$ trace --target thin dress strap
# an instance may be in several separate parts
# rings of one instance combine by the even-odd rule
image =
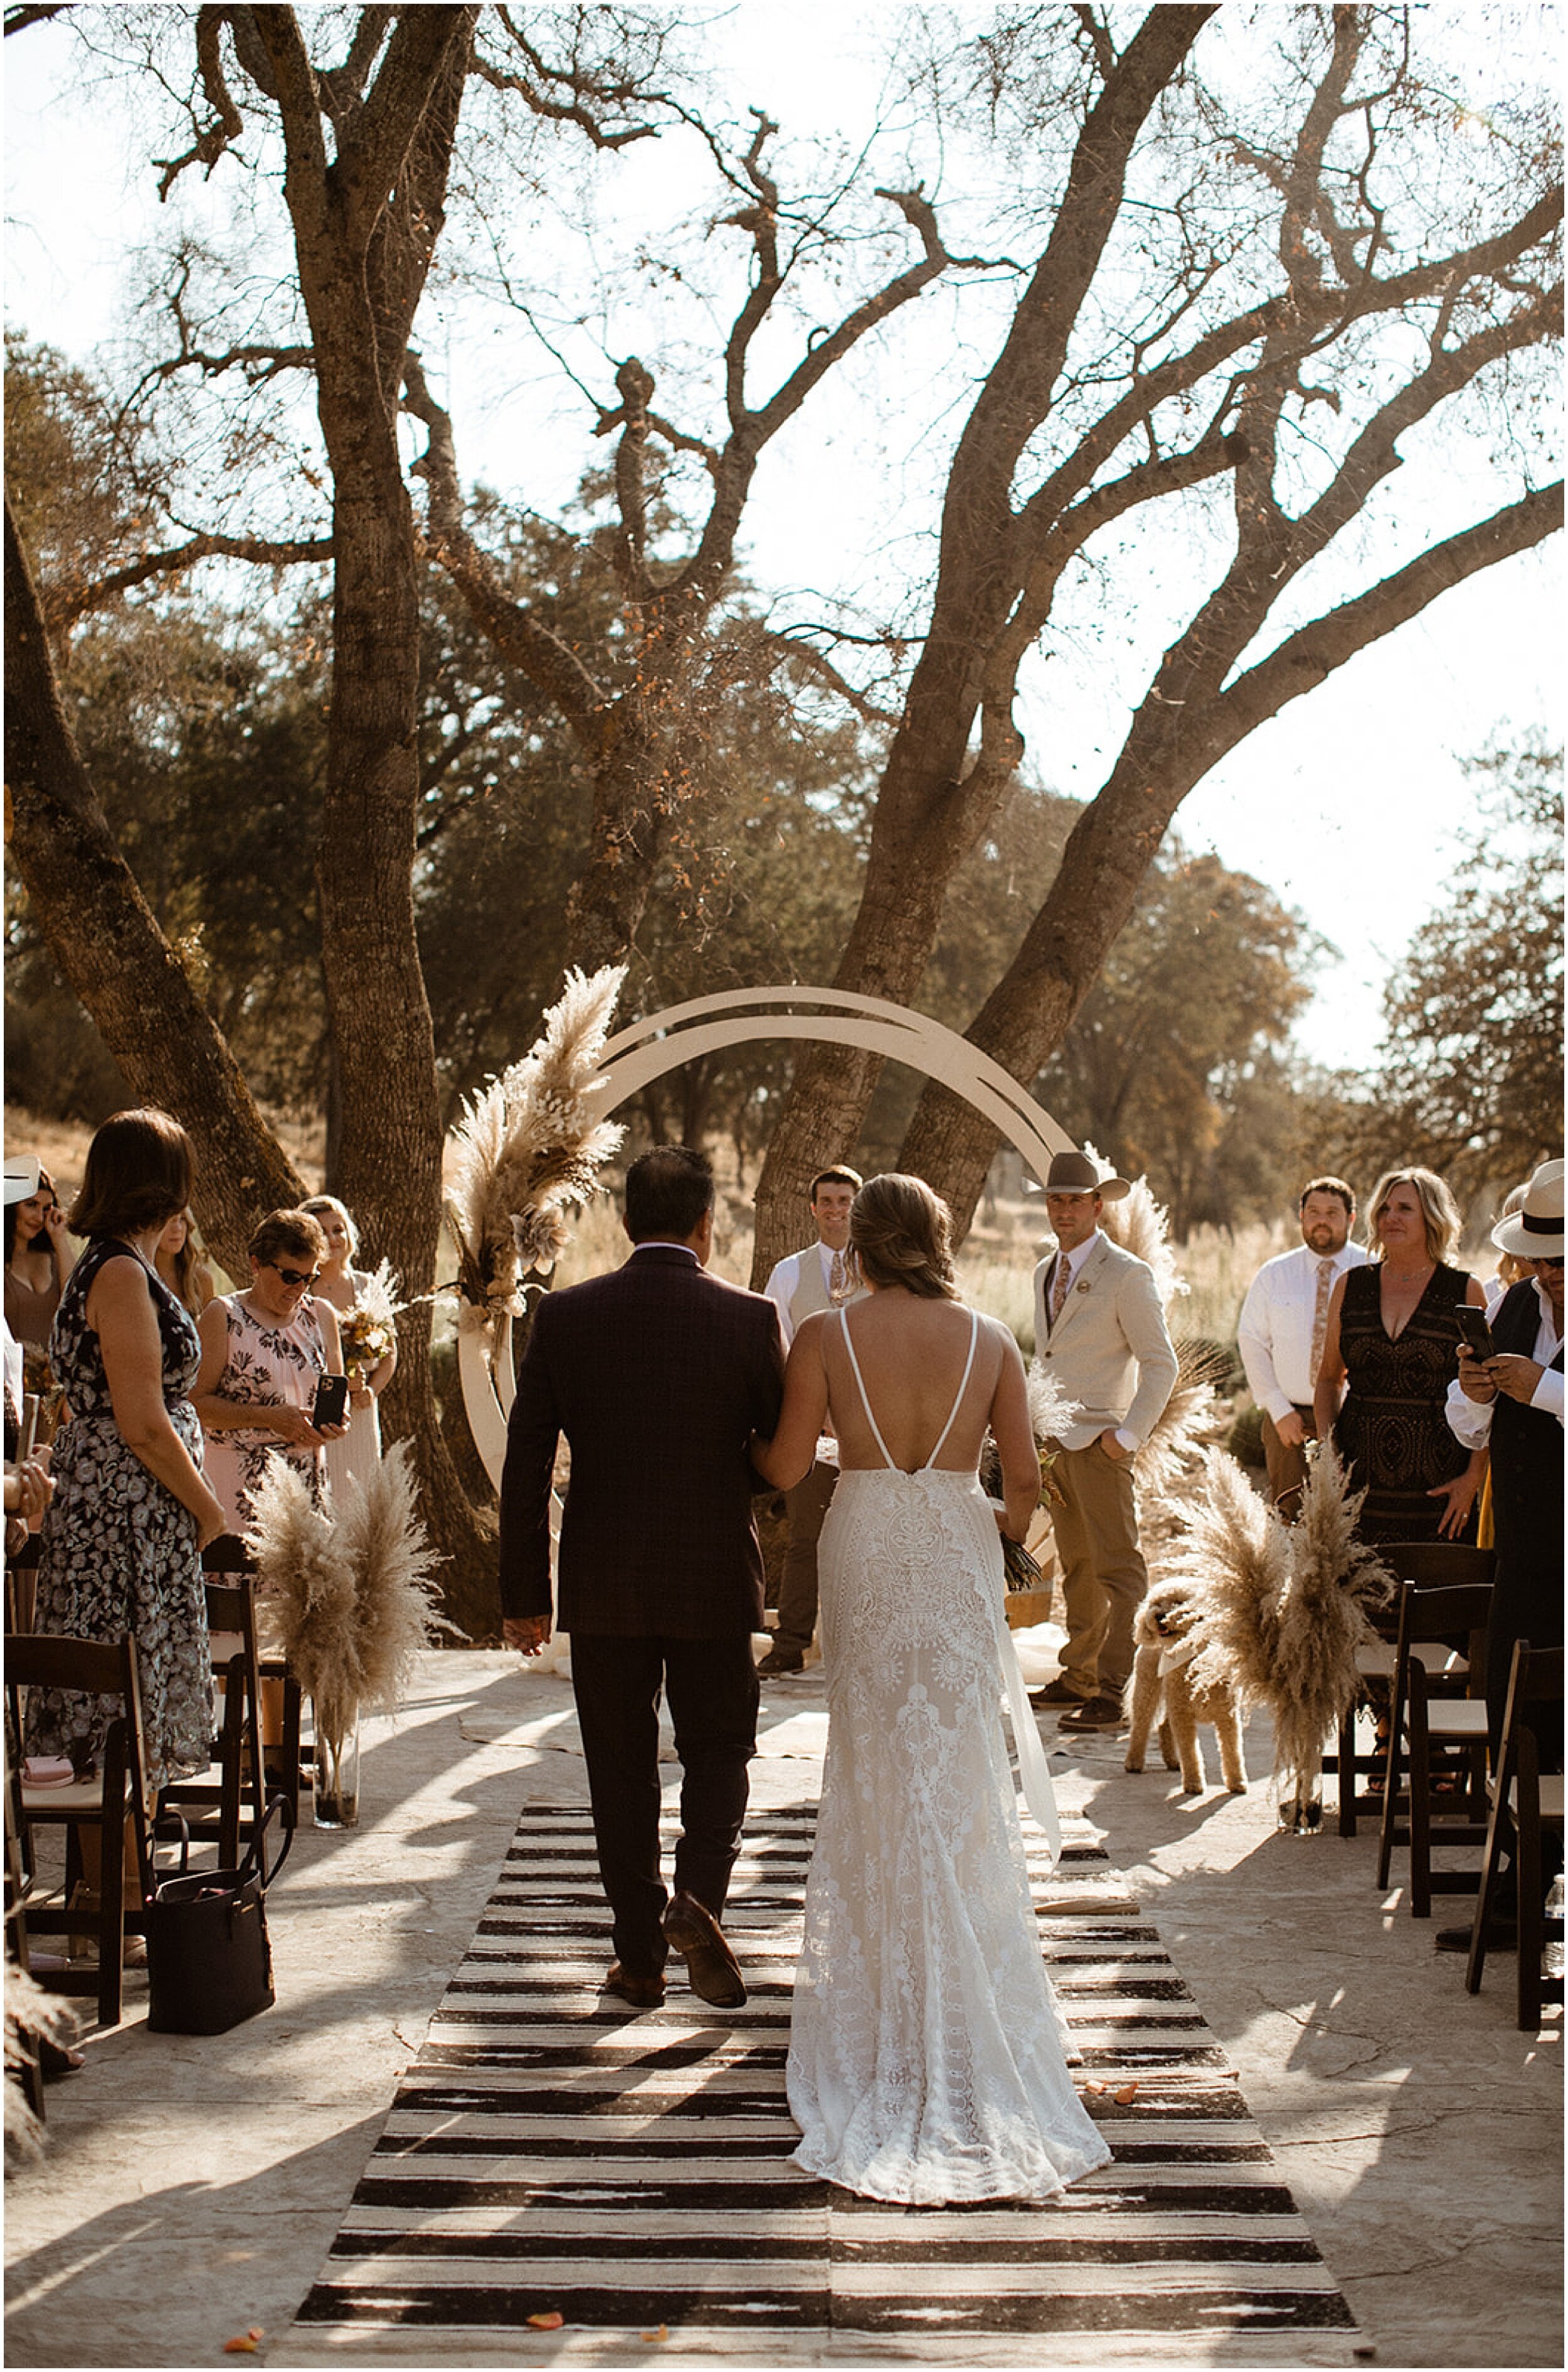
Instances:
[[[837,1313],[865,1413],[887,1467],[899,1471],[887,1448],[869,1401],[848,1324],[847,1309],[842,1308]],[[960,1408],[972,1370],[978,1337],[978,1314],[971,1309],[969,1352],[963,1375],[947,1420],[933,1449],[920,1471],[929,1470],[944,1446]]]
[[[888,1449],[871,1408],[848,1326],[847,1309],[841,1308],[838,1314],[845,1344],[865,1416],[887,1467],[893,1468],[895,1464]]]
[[[958,1415],[966,1392],[973,1366],[978,1336],[978,1313],[971,1308],[969,1351],[964,1372],[949,1416],[937,1441],[924,1463],[924,1470],[931,1469],[945,1444]]]

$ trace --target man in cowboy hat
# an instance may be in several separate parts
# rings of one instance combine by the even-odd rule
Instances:
[[[1058,1452],[1051,1474],[1063,1503],[1052,1508],[1053,1529],[1063,1563],[1068,1631],[1059,1679],[1033,1694],[1034,1704],[1063,1706],[1061,1727],[1070,1731],[1112,1728],[1121,1720],[1121,1693],[1132,1666],[1134,1614],[1147,1589],[1147,1573],[1139,1547],[1131,1461],[1157,1422],[1177,1378],[1178,1366],[1151,1268],[1105,1237],[1098,1225],[1104,1203],[1127,1196],[1129,1181],[1106,1175],[1086,1154],[1071,1151],[1054,1156],[1045,1183],[1046,1206],[1057,1250],[1034,1271],[1037,1356],[1081,1412],[1051,1447]]]
[[[1490,1318],[1496,1356],[1480,1362],[1461,1343],[1458,1378],[1449,1389],[1446,1412],[1451,1430],[1469,1449],[1489,1444],[1497,1564],[1488,1642],[1487,1703],[1493,1750],[1498,1746],[1514,1644],[1524,1637],[1535,1647],[1561,1646],[1563,1640],[1563,1161],[1554,1159],[1537,1168],[1518,1210],[1493,1228],[1492,1240],[1500,1250],[1527,1262],[1531,1272],[1505,1293]]]

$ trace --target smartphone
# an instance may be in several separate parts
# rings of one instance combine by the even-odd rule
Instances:
[[[311,1424],[318,1429],[327,1425],[342,1424],[345,1421],[349,1386],[345,1376],[322,1375],[318,1381],[311,1413]]]
[[[1461,1304],[1457,1307],[1456,1315],[1462,1340],[1472,1355],[1478,1361],[1488,1361],[1497,1355],[1485,1312],[1469,1304]]]

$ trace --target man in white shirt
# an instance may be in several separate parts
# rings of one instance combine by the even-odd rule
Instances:
[[[809,1204],[817,1234],[816,1241],[776,1263],[763,1289],[779,1311],[786,1350],[804,1318],[857,1301],[865,1293],[849,1245],[850,1217],[855,1194],[863,1181],[858,1172],[842,1165],[819,1171],[811,1181]],[[777,1627],[772,1645],[758,1666],[761,1675],[772,1678],[800,1672],[815,1630],[818,1607],[817,1545],[837,1480],[837,1468],[818,1459],[807,1477],[786,1494],[788,1541],[781,1580]]]
[[[1147,1590],[1147,1574],[1139,1546],[1131,1461],[1157,1422],[1177,1379],[1178,1365],[1151,1269],[1103,1234],[1098,1224],[1105,1199],[1121,1199],[1131,1191],[1127,1180],[1103,1176],[1087,1155],[1074,1151],[1053,1156],[1045,1183],[1047,1213],[1058,1250],[1035,1269],[1037,1358],[1078,1406],[1078,1416],[1051,1445],[1056,1453],[1051,1478],[1063,1503],[1052,1508],[1052,1525],[1063,1564],[1068,1633],[1060,1679],[1031,1695],[1034,1705],[1063,1704],[1061,1727],[1071,1731],[1112,1728],[1122,1719],[1121,1695],[1132,1664],[1134,1615]]]
[[[1312,1400],[1324,1343],[1330,1303],[1335,1283],[1348,1269],[1365,1263],[1366,1251],[1348,1239],[1356,1215],[1353,1190],[1340,1178],[1322,1176],[1307,1184],[1297,1201],[1303,1246],[1268,1261],[1259,1272],[1247,1296],[1238,1322],[1238,1348],[1254,1401],[1262,1412],[1262,1436],[1271,1501],[1294,1517],[1307,1474],[1305,1443],[1315,1436]]]

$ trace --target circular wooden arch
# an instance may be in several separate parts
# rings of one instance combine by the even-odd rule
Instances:
[[[597,1077],[587,1092],[600,1120],[645,1087],[704,1052],[772,1038],[841,1044],[896,1060],[940,1083],[981,1112],[1016,1149],[1041,1183],[1053,1154],[1072,1149],[1073,1141],[1058,1123],[992,1058],[936,1020],[884,1000],[832,989],[795,986],[724,993],[687,1002],[630,1025],[607,1041]],[[477,1450],[498,1490],[513,1391],[510,1319],[501,1318],[492,1331],[477,1323],[459,1327],[459,1359],[466,1411]]]

